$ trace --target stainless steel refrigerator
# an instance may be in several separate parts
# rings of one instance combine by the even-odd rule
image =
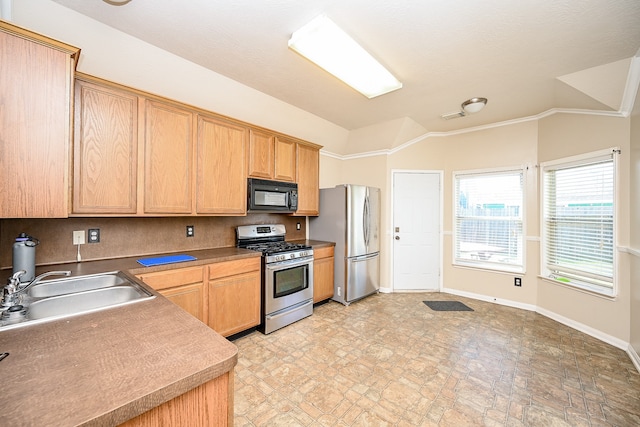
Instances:
[[[320,216],[309,218],[309,238],[319,240],[336,242],[335,257],[334,300],[346,305],[354,301],[377,292],[379,288],[380,268],[379,254],[380,230],[380,189],[366,186],[346,184],[327,189],[320,189]]]

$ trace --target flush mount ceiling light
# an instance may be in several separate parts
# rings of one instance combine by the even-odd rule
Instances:
[[[111,4],[109,5],[119,6],[124,5],[130,2],[132,0],[102,0],[106,3]]]
[[[471,114],[476,113],[483,109],[487,102],[487,98],[481,98],[475,97],[477,98],[472,98],[466,101],[461,104],[462,110],[466,113]]]
[[[320,15],[299,30],[293,33],[288,43],[289,47],[369,98],[373,98],[401,88],[402,84],[387,70],[366,51],[332,21],[324,15]]]
[[[441,119],[448,120],[467,116],[469,114],[477,113],[485,106],[487,102],[487,98],[480,98],[476,97],[463,102],[461,105],[461,111],[458,111],[441,115]]]

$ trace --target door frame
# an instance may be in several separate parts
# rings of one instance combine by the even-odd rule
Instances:
[[[439,213],[439,241],[438,245],[439,249],[439,269],[438,292],[442,292],[443,288],[443,277],[444,273],[443,264],[443,231],[444,201],[443,195],[444,193],[444,170],[425,170],[403,169],[391,169],[390,208],[390,218],[388,238],[390,251],[389,263],[389,271],[391,287],[391,293],[396,292],[395,287],[395,274],[394,270],[395,266],[395,258],[394,234],[393,230],[395,211],[394,198],[395,178],[396,174],[403,173],[423,174],[438,175],[440,184],[439,189],[439,202],[440,206]],[[413,291],[401,290],[405,293],[414,292],[424,292],[422,291]]]

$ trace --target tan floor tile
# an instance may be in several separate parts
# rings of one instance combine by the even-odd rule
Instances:
[[[237,426],[463,426],[467,425],[502,426],[640,426],[640,376],[625,352],[536,313],[446,294],[424,294],[376,294],[346,307],[332,301],[315,308],[314,315],[268,335],[255,332],[234,341],[240,351],[235,378],[235,422]],[[428,299],[458,300],[473,308],[474,312],[433,312],[421,302]]]

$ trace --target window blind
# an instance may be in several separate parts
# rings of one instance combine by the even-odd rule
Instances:
[[[548,276],[565,283],[580,285],[587,285],[591,288],[610,295],[613,289],[614,265],[614,196],[615,170],[613,155],[609,154],[581,161],[544,167],[543,233],[544,243],[544,261]]]
[[[524,271],[523,256],[523,170],[478,173],[454,173],[455,188],[454,263],[463,265],[510,271]]]

